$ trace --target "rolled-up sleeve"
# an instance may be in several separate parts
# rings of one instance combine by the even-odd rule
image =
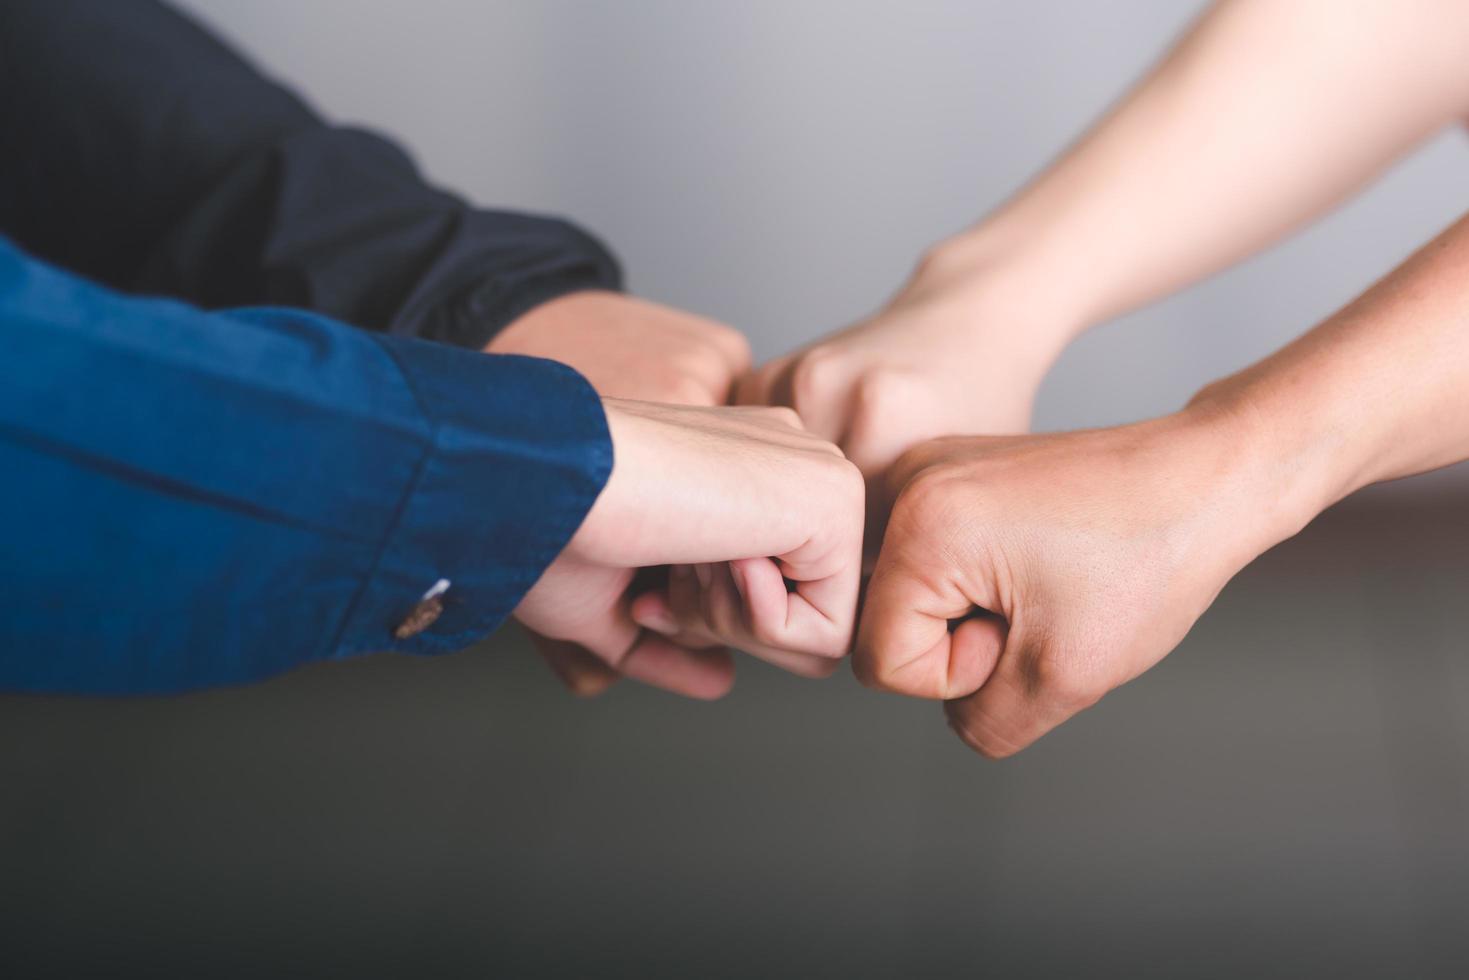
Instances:
[[[552,361],[473,354],[409,338],[369,334],[309,313],[273,308],[206,313],[182,303],[125,297],[36,261],[0,240],[0,514],[0,686],[13,690],[120,693],[170,691],[262,678],[300,664],[380,650],[432,653],[468,646],[499,624],[573,535],[611,471],[611,448],[600,401],[578,374]],[[438,583],[438,615],[412,636],[399,628]]]

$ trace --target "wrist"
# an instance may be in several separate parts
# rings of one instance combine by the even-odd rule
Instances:
[[[1323,511],[1368,482],[1350,461],[1340,427],[1305,407],[1299,398],[1283,397],[1246,374],[1217,381],[1201,390],[1177,416],[1182,425],[1219,445],[1228,455],[1236,478],[1225,488],[1244,506],[1238,515],[1245,532],[1244,541],[1256,555],[1295,535]]]
[[[1054,270],[1039,250],[1030,248],[1017,236],[981,225],[939,242],[924,254],[902,294],[937,297],[973,312],[959,322],[1002,324],[1007,341],[1025,349],[1014,353],[1031,353],[1048,368],[1068,344],[1092,325],[1079,301],[1079,291]]]
[[[651,460],[647,450],[649,441],[657,441],[647,433],[648,424],[637,411],[640,404],[603,396],[601,400],[613,456],[613,465],[601,492],[586,515],[566,549],[570,555],[596,561],[617,554],[622,538],[636,538],[645,531],[646,509],[638,506],[639,490],[634,485],[638,475],[647,469]]]

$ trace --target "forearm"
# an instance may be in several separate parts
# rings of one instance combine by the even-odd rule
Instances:
[[[1232,0],[1213,8],[1139,85],[1087,135],[1012,200],[978,225],[937,248],[930,265],[941,278],[993,272],[1046,308],[1049,321],[1070,335],[1219,270],[1278,238],[1334,204],[1419,141],[1469,108],[1469,66],[1462,55],[1469,43],[1469,6],[1444,0],[1365,0],[1345,6],[1330,0]]]
[[[207,313],[173,302],[123,297],[26,257],[0,239],[0,329],[8,348],[0,372],[0,570],[0,688],[135,693],[253,680],[310,661],[386,649],[425,653],[459,649],[483,637],[514,607],[570,538],[605,482],[612,454],[600,401],[574,372],[546,361],[478,355],[404,338],[379,337],[300,311],[278,309]],[[410,630],[404,623],[424,594],[439,581],[450,583],[439,616]]]
[[[1369,484],[1431,470],[1469,458],[1469,219],[1467,215],[1339,313],[1269,358],[1200,392],[1185,413],[1218,425],[1250,453],[1262,504],[1273,512],[1262,528],[1269,538],[1258,543],[1266,547],[1291,534],[1332,503]]]

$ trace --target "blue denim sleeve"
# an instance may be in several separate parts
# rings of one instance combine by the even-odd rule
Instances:
[[[277,308],[208,313],[177,302],[124,297],[35,261],[0,239],[0,687],[12,690],[129,693],[172,691],[259,679],[305,663],[382,650],[429,653],[461,649],[501,623],[574,533],[611,472],[612,450],[599,400],[580,375],[552,361],[472,354],[419,340],[366,333],[313,314]],[[421,633],[399,640],[394,631],[440,579],[449,582],[438,618]]]

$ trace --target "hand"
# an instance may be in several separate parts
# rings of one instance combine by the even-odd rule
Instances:
[[[1036,393],[1044,375],[1069,335],[1061,318],[1049,315],[1044,290],[1017,289],[1018,282],[1004,271],[955,246],[935,251],[920,267],[906,287],[876,316],[766,365],[740,383],[737,399],[740,403],[782,405],[795,408],[810,431],[837,443],[871,482],[909,447],[934,437],[957,434],[1007,434],[1028,432]]]
[[[727,404],[735,380],[750,367],[750,348],[744,336],[732,328],[705,318],[626,295],[602,291],[571,293],[535,307],[503,329],[485,348],[486,352],[528,355],[560,361],[579,371],[603,397],[706,406]]]
[[[700,409],[605,399],[616,462],[610,480],[573,539],[517,608],[516,618],[535,633],[589,650],[609,666],[695,697],[717,697],[730,687],[732,667],[719,647],[728,642],[804,675],[825,676],[849,648],[855,619],[861,552],[863,487],[860,475],[834,446],[801,430],[795,414],[785,409]],[[633,598],[627,594],[637,568],[673,565],[668,586]]]
[[[1237,570],[1288,533],[1277,510],[1277,483],[1250,453],[1252,442],[1233,421],[1204,407],[1144,424],[1067,434],[1008,438],[950,438],[910,450],[889,474],[901,487],[869,587],[853,665],[868,685],[915,696],[942,699],[951,724],[968,745],[992,759],[1010,755],[1168,655]]]
[[[723,324],[633,297],[605,291],[586,291],[569,294],[537,306],[503,329],[486,347],[486,352],[520,354],[557,360],[576,368],[603,397],[704,406],[725,405],[735,379],[750,367],[750,348],[743,334]],[[564,684],[577,695],[593,696],[603,692],[620,677],[607,662],[579,646],[530,633],[531,642]],[[679,689],[687,679],[680,674],[659,674],[647,657],[633,661],[648,682]],[[676,671],[680,663],[675,659],[667,662],[668,671]]]

